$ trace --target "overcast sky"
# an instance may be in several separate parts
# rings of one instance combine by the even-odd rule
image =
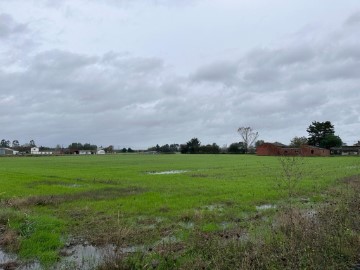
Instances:
[[[106,146],[144,148],[157,144],[184,143],[195,136],[204,144],[217,142],[220,146],[241,140],[236,129],[242,126],[251,126],[259,132],[259,138],[270,142],[277,141],[287,144],[295,136],[307,136],[306,128],[314,121],[331,121],[335,126],[336,134],[349,144],[357,142],[360,138],[360,4],[358,0],[331,1],[326,0],[124,0],[0,0],[0,137],[25,143],[33,139],[39,145],[53,146],[60,144],[66,146],[73,142],[86,142]]]

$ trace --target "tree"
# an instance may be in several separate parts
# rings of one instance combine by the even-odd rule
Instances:
[[[243,142],[238,142],[240,143],[234,143],[230,144],[229,149],[228,147],[228,152],[234,154],[243,154],[245,153],[245,149],[244,144]]]
[[[126,147],[125,149],[124,147],[121,151],[121,152],[126,153],[127,151]]]
[[[13,148],[18,148],[20,145],[19,141],[17,140],[13,140],[12,145]]]
[[[131,153],[136,152],[134,150],[129,147],[127,150],[128,153]]]
[[[257,140],[255,143],[255,148],[256,148],[265,143],[265,141],[263,140]]]
[[[251,127],[241,127],[237,130],[238,132],[242,138],[244,144],[245,152],[246,153],[248,153],[248,150],[251,145],[255,142],[259,135],[257,131],[256,133]]]
[[[291,141],[289,146],[295,148],[299,148],[301,145],[308,144],[308,140],[305,136],[299,137],[295,136]]]
[[[309,145],[311,145],[319,147],[324,147],[328,149],[331,147],[339,145],[341,141],[340,137],[336,136],[335,137],[335,132],[334,127],[331,123],[330,121],[321,122],[313,121],[311,125],[308,127],[307,131],[309,135],[308,142]]]
[[[104,149],[106,152],[107,153],[113,153],[114,149],[114,146],[112,145],[110,145]]]
[[[205,145],[200,146],[199,149],[199,153],[202,154],[219,154],[220,152],[220,147],[215,143],[214,142],[211,146],[211,144]]]
[[[9,147],[10,145],[10,141],[8,140],[2,139],[0,143],[1,146],[4,147]]]
[[[320,147],[324,148],[329,149],[333,147],[338,147],[342,146],[342,141],[340,137],[335,135],[326,135],[323,139],[320,144]]]
[[[30,140],[30,144],[29,142],[30,147],[36,147],[35,141],[34,140]]]
[[[188,149],[188,153],[193,154],[198,153],[199,151],[199,150],[201,143],[197,138],[193,138],[188,142],[187,143]]]

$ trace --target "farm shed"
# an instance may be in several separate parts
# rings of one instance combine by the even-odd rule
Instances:
[[[356,145],[352,146],[348,146],[336,147],[331,148],[331,154],[336,155],[360,155],[360,146]]]
[[[330,150],[322,148],[307,145],[303,145],[299,148],[293,148],[282,146],[276,144],[270,143],[265,143],[259,146],[258,146],[256,150],[256,154],[260,156],[295,156],[299,155],[304,156],[329,156],[330,154]]]
[[[0,155],[14,155],[18,153],[18,151],[15,151],[9,148],[0,148]]]

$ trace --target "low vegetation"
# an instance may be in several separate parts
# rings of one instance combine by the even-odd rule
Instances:
[[[291,158],[261,157],[245,155],[148,155],[125,154],[108,156],[39,157],[1,158],[0,172],[2,176],[0,222],[0,245],[8,251],[16,252],[23,261],[36,259],[46,268],[51,268],[62,255],[61,249],[78,244],[114,247],[96,267],[100,269],[306,269],[348,269],[360,260],[360,219],[359,215],[360,201],[360,160],[355,157],[315,158]]]

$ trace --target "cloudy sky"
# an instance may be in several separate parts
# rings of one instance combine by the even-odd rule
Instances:
[[[183,143],[196,136],[203,143],[229,144],[241,140],[236,131],[239,126],[250,126],[260,132],[259,139],[287,143],[295,136],[307,136],[306,128],[314,121],[331,121],[335,126],[336,133],[349,145],[360,140],[360,4],[358,0],[331,1],[327,0],[120,0],[0,0],[0,137],[25,143],[32,139],[39,145],[54,146],[58,144],[68,145],[72,142],[87,142],[106,146],[144,148],[157,144]]]

